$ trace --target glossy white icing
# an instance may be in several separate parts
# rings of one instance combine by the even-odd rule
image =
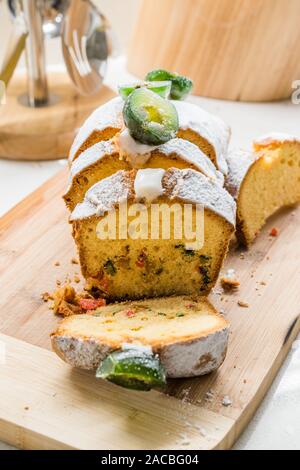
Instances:
[[[163,194],[164,190],[162,184],[162,179],[166,171],[162,169],[152,169],[148,168],[146,169],[138,170],[135,178],[134,185],[135,194],[137,200],[144,199],[149,203],[156,199]]]
[[[128,129],[124,128],[121,132],[116,135],[114,139],[114,142],[118,150],[120,157],[126,159],[130,164],[134,168],[138,168],[142,167],[146,164],[149,159],[151,155],[151,151],[158,147],[156,146],[152,146],[141,143],[135,140],[130,134]]]

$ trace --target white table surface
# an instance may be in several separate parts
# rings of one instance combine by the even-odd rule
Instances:
[[[300,336],[299,336],[272,386],[253,419],[235,445],[234,449],[295,449],[300,450]],[[195,97],[189,99],[223,118],[232,127],[232,145],[250,148],[252,140],[260,135],[270,131],[278,131],[290,133],[296,135],[300,135],[300,105],[295,105],[288,101],[272,103],[241,103]],[[0,216],[58,171],[66,161],[38,162],[21,162],[0,160]],[[114,89],[119,82],[125,82],[132,77],[125,71],[125,60],[121,57],[110,62],[106,79],[106,83]],[[0,450],[11,448],[4,443],[0,443]]]

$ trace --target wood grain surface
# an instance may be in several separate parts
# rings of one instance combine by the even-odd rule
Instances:
[[[0,438],[23,448],[169,448],[230,448],[254,413],[275,376],[300,328],[300,243],[300,209],[296,208],[283,211],[272,218],[250,250],[245,253],[233,243],[224,269],[234,268],[241,282],[240,289],[234,293],[222,293],[219,285],[210,298],[232,324],[227,359],[218,371],[205,377],[170,381],[165,392],[138,393],[126,391],[110,384],[95,380],[92,373],[73,371],[50,351],[49,334],[59,321],[41,298],[41,292],[54,290],[57,280],[63,281],[68,277],[73,278],[79,267],[70,262],[75,253],[66,211],[61,196],[67,182],[67,171],[63,170],[3,217],[0,222],[0,276],[2,288],[0,298],[0,332],[8,354],[5,363],[0,366],[1,373]],[[280,234],[274,238],[268,235],[274,225]],[[224,396],[228,396],[233,404],[227,407],[222,405]],[[248,308],[239,307],[238,300],[248,303]],[[85,433],[88,428],[94,432]]]

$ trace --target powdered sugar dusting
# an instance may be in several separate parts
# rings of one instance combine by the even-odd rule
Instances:
[[[173,187],[170,196],[171,198],[178,198],[185,202],[202,205],[216,213],[225,219],[235,227],[236,206],[232,196],[222,187],[195,170],[189,169],[180,170],[172,168],[168,173],[168,178]]]
[[[101,141],[97,143],[90,147],[80,154],[78,158],[73,162],[70,168],[70,178],[71,180],[82,171],[95,163],[100,160],[107,155],[113,155],[116,151],[115,147],[113,143],[112,139],[105,141]]]
[[[228,192],[221,186],[197,171],[190,169],[181,170],[173,168],[166,172],[162,180],[162,186],[165,196],[171,199],[176,198],[188,203],[202,205],[221,216],[234,226],[235,220],[236,206],[234,200]],[[87,192],[83,203],[77,205],[71,216],[71,220],[82,219],[111,210],[119,203],[127,200],[130,196],[134,196],[133,187],[135,175],[135,171],[129,172],[120,169],[120,171],[92,186]]]
[[[179,119],[179,127],[182,129],[190,129],[206,139],[215,149],[217,165],[219,170],[225,175],[227,174],[227,168],[226,157],[230,135],[230,129],[222,120],[206,111],[194,104],[183,101],[176,101],[172,101],[177,110]]]
[[[109,177],[102,180],[94,185],[88,190],[82,203],[78,204],[72,213],[70,220],[72,221],[87,218],[96,215],[101,215],[112,210],[116,205],[126,201],[132,194],[131,173],[121,170]]]
[[[226,188],[235,199],[238,197],[239,191],[240,186],[248,170],[252,164],[256,161],[257,157],[253,152],[245,151],[241,149],[236,149],[229,152],[227,157],[228,169],[228,173],[226,181]]]
[[[73,143],[71,149],[69,158],[71,162],[81,146],[89,137],[94,130],[103,130],[109,127],[119,129],[123,128],[123,120],[122,111],[124,103],[121,97],[116,97],[96,109],[87,119],[79,130]]]
[[[254,140],[253,145],[255,149],[259,149],[261,147],[267,146],[273,143],[296,142],[300,142],[300,138],[286,133],[276,132],[271,132],[269,133],[264,135]]]
[[[184,139],[180,138],[175,138],[158,147],[157,150],[162,153],[166,155],[174,154],[179,156],[185,161],[193,165],[203,173],[207,176],[215,180],[219,181],[222,186],[224,182],[224,177],[222,173],[219,172],[209,158],[194,144]]]

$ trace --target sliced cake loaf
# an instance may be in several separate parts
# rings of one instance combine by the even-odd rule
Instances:
[[[292,205],[300,201],[300,140],[292,136],[274,133],[258,139],[254,142],[254,152],[249,152],[238,150],[230,152],[227,158],[228,166],[228,174],[226,182],[226,187],[236,200],[237,204],[237,236],[241,243],[247,245],[251,244],[269,217],[282,207]]]
[[[51,337],[53,349],[62,359],[73,366],[88,369],[95,369],[111,352],[127,347],[150,347],[154,353],[159,355],[159,359],[168,377],[188,377],[206,374],[218,368],[222,363],[226,354],[229,331],[229,324],[213,307],[205,298],[188,296],[163,298],[113,304],[101,308],[90,314],[75,315],[64,320]]]
[[[210,159],[195,145],[188,141],[178,138],[173,139],[153,149],[146,145],[140,144],[131,137],[126,128],[121,134],[110,140],[98,142],[80,154],[78,158],[71,164],[69,186],[64,197],[67,206],[70,210],[74,209],[76,205],[82,201],[87,190],[97,182],[115,173],[119,170],[130,170],[134,168],[160,168],[167,169],[172,167],[181,168],[191,168],[201,172],[207,176],[223,185],[224,179],[223,174],[217,171]]]
[[[215,284],[219,272],[235,225],[235,202],[227,191],[217,183],[198,172],[191,169],[172,169],[168,170],[158,169],[133,170],[130,172],[120,171],[96,184],[89,189],[83,202],[77,205],[71,216],[74,237],[78,248],[82,272],[90,285],[100,290],[101,294],[112,300],[133,299],[178,294],[207,294]],[[128,237],[127,231],[119,238],[120,229],[119,225],[121,205],[127,202],[126,215],[128,225],[133,220],[131,204],[139,201],[148,203],[143,213],[148,221],[146,236],[134,239]],[[178,208],[184,213],[184,204],[190,204],[193,223],[197,239],[203,241],[203,245],[194,249],[190,249],[190,243],[184,235],[175,234],[174,228],[184,224],[181,214],[179,220],[172,211]],[[151,211],[154,204],[149,205],[150,202],[170,211],[169,222],[166,214],[161,215],[158,224],[162,224],[162,219],[169,224],[170,232],[167,237],[162,237]],[[99,239],[99,223],[105,224],[107,214],[114,214],[116,228],[115,239]],[[198,207],[204,208],[201,227],[194,225]],[[153,227],[158,236],[153,237]],[[141,224],[145,223],[143,218]]]
[[[220,171],[225,175],[227,171],[226,158],[227,149],[230,136],[230,129],[222,120],[197,106],[187,102],[171,100],[177,110],[179,119],[179,129],[177,135],[197,145],[211,160]],[[79,131],[70,150],[69,161],[70,163],[88,148],[100,141],[111,139],[116,133],[121,131],[124,127],[122,112],[124,102],[121,98],[117,97],[97,109],[85,122]]]

